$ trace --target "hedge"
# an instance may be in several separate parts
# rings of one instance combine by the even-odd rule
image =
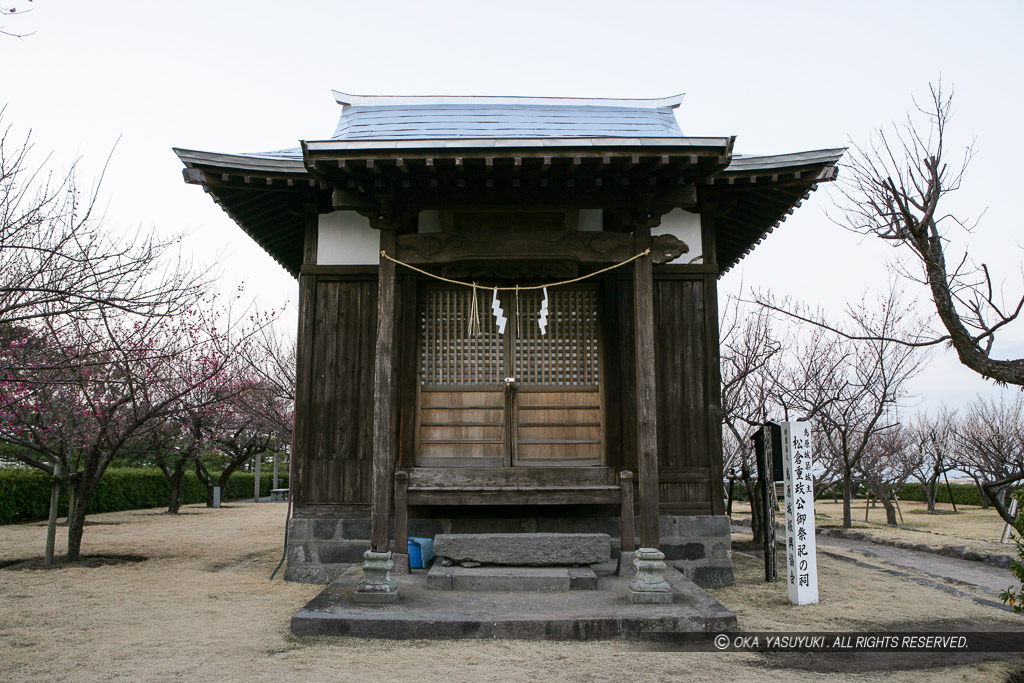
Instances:
[[[164,474],[157,468],[109,468],[104,474],[88,503],[87,513],[97,513],[168,506],[170,498],[170,485]],[[0,525],[48,518],[51,487],[51,477],[41,470],[24,468],[0,469]],[[252,498],[254,486],[254,473],[234,472],[221,496],[223,500]],[[183,504],[203,503],[206,499],[206,488],[193,473],[186,473],[183,482]],[[272,473],[262,473],[260,486],[261,496],[268,496],[272,485]],[[66,486],[62,486],[58,514],[64,517],[67,513]],[[283,488],[287,487],[288,477],[284,473],[279,479],[279,485]]]
[[[959,505],[971,505],[978,506],[982,505],[981,492],[975,484],[950,484],[955,502]],[[899,500],[904,501],[913,501],[924,502],[922,487],[919,482],[907,482],[899,492]],[[944,482],[940,482],[938,496],[938,503],[950,503],[949,493]],[[734,489],[734,500],[746,500],[746,488],[741,482],[736,482]],[[866,497],[867,489],[861,485],[853,498],[862,500]],[[818,499],[829,502],[832,498],[832,492],[827,490]],[[836,489],[837,498],[842,499],[841,486]]]
[[[975,484],[950,484],[948,490],[944,481],[938,483],[937,503],[950,503],[949,490],[952,490],[953,498],[956,504],[980,506],[982,504],[981,491]],[[899,494],[900,500],[924,502],[925,500],[921,482],[909,482],[904,485]]]

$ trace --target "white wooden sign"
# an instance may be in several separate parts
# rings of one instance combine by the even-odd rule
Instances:
[[[813,486],[810,426],[808,422],[782,422],[781,427],[785,489],[788,598],[791,602],[798,605],[818,603],[818,580],[817,576]]]

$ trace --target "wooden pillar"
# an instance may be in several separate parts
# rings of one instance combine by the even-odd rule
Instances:
[[[374,552],[386,552],[390,550],[391,495],[396,441],[395,434],[394,385],[392,378],[396,305],[395,298],[396,279],[394,262],[380,256],[379,275],[377,329],[375,351],[374,382],[371,525],[371,547]],[[380,229],[380,249],[391,255],[395,254],[396,235],[394,229]]]
[[[395,554],[408,554],[408,472],[400,471],[395,474]]]
[[[716,272],[703,275],[703,286],[706,370],[705,402],[707,409],[708,447],[710,451],[710,499],[713,516],[726,514],[721,483],[724,479],[723,461],[720,345],[717,283],[716,208],[714,204],[708,202],[701,213],[702,251],[705,265],[716,266]]]
[[[634,273],[635,351],[637,406],[637,455],[640,507],[640,545],[644,548],[658,548],[660,544],[659,531],[659,501],[657,435],[657,405],[655,363],[655,338],[654,333],[652,256],[648,254],[635,260]],[[636,251],[642,251],[650,246],[650,228],[644,225],[637,225],[634,229]]]
[[[633,473],[627,470],[620,472],[620,495],[621,551],[626,552],[636,551],[633,495]]]
[[[312,365],[315,317],[316,276],[307,272],[299,275],[298,327],[297,332],[295,413],[290,455],[291,460],[289,487],[292,504],[296,508],[304,506],[306,501],[308,463],[311,456],[309,428],[312,410],[311,399],[311,389],[313,384]],[[314,266],[317,262],[318,240],[318,214],[315,206],[306,206],[307,215],[303,262],[303,266]]]

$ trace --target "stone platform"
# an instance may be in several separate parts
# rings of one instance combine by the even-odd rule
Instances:
[[[445,591],[426,589],[427,572],[418,569],[409,575],[394,577],[402,596],[397,604],[382,606],[357,605],[351,596],[362,575],[357,565],[329,585],[291,619],[291,632],[296,635],[328,635],[371,638],[443,640],[447,639],[490,638],[538,640],[663,640],[678,636],[737,630],[736,616],[672,567],[664,574],[675,595],[672,605],[633,605],[627,598],[628,578],[600,575],[597,590],[518,592]]]
[[[527,566],[589,565],[608,561],[611,557],[611,540],[609,534],[597,533],[482,533],[478,534],[438,534],[434,539],[434,549],[436,556],[457,562],[470,561],[485,564]]]
[[[597,574],[589,567],[478,567],[472,568],[435,564],[427,574],[426,587],[430,590],[465,591],[553,591],[576,590],[596,590],[598,583]]]

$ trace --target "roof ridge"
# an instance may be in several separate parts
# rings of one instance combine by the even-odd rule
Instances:
[[[332,90],[336,102],[345,106],[396,106],[420,104],[507,104],[528,105],[614,107],[628,107],[648,109],[659,108],[677,108],[683,101],[685,92],[662,98],[590,98],[511,96],[469,96],[447,95],[358,95]]]

